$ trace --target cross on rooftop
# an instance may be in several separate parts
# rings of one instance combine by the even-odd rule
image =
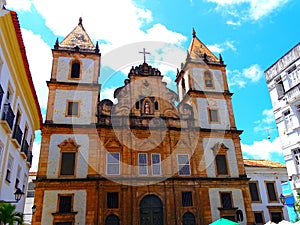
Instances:
[[[150,54],[150,52],[146,52],[145,48],[143,48],[143,52],[138,52],[144,54],[144,63],[146,63],[146,54]]]

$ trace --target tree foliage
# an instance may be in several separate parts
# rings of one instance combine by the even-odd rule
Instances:
[[[16,205],[13,205],[9,203],[1,202],[0,205],[0,225],[14,225],[15,223],[15,221],[18,225],[22,225],[24,221],[23,220],[23,213],[15,211],[16,207]]]

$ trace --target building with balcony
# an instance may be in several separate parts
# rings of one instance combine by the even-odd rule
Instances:
[[[254,215],[256,225],[262,225],[270,221],[277,223],[283,220],[289,221],[288,206],[281,204],[280,197],[283,192],[282,187],[282,183],[288,182],[288,177],[285,165],[283,164],[266,160],[262,160],[244,159],[244,163],[246,171],[247,177],[250,178],[249,186],[252,204],[252,208]],[[293,206],[291,213],[295,213]]]
[[[10,202],[15,200],[14,193],[18,190],[26,192],[30,167],[32,160],[32,148],[35,135],[35,131],[39,130],[42,122],[42,118],[36,93],[33,84],[24,46],[18,18],[15,12],[8,10],[7,11],[1,3],[0,16],[0,29],[1,33],[0,38],[0,201],[5,201]],[[17,204],[16,211],[23,212],[25,201],[24,195]]]
[[[300,193],[300,119],[300,43],[299,43],[290,50],[265,71],[266,80],[273,108],[273,110],[279,135],[281,140],[283,153],[286,164],[287,171],[289,176],[294,194]]]

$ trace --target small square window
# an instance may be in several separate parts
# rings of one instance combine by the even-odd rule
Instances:
[[[258,224],[264,224],[263,213],[261,212],[254,212],[255,223]]]
[[[231,193],[221,193],[221,198],[222,208],[227,209],[232,209],[233,207],[231,199]]]
[[[189,175],[191,174],[190,167],[190,162],[189,155],[187,154],[179,154],[177,155],[178,165],[178,174],[181,175]]]
[[[106,169],[107,175],[119,175],[120,173],[120,153],[115,153],[111,152],[106,154]]]
[[[71,101],[70,100],[67,104],[67,116],[79,116],[79,102]]]
[[[209,118],[210,122],[219,122],[219,118],[218,111],[217,109],[209,109]]]
[[[108,192],[107,195],[107,208],[118,208],[118,192]]]
[[[277,224],[278,223],[282,221],[283,217],[282,216],[282,212],[272,212],[270,213],[271,215],[271,221]]]
[[[72,196],[59,196],[59,213],[71,213],[72,211]]]
[[[192,196],[192,192],[182,192],[182,206],[186,207],[189,206],[193,206]]]

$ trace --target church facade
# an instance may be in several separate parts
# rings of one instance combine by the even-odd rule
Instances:
[[[244,224],[250,224],[254,222],[249,191],[249,181],[245,173],[239,137],[242,131],[236,129],[231,100],[232,93],[228,90],[225,65],[221,57],[217,58],[198,38],[194,30],[190,47],[175,80],[178,90],[178,94],[168,88],[162,80],[163,76],[161,72],[144,61],[141,65],[135,65],[128,72],[128,78],[124,80],[124,85],[116,89],[114,93],[117,103],[107,99],[100,101],[101,87],[99,83],[101,54],[97,45],[93,44],[85,30],[81,18],[77,27],[61,42],[56,41],[53,51],[53,64],[51,77],[48,83],[49,93],[46,119],[42,129],[42,138],[39,165],[35,187],[35,204],[38,210],[34,213],[32,225],[48,224],[59,225],[107,225],[111,224],[134,225],[192,224],[206,225],[222,217]]]

